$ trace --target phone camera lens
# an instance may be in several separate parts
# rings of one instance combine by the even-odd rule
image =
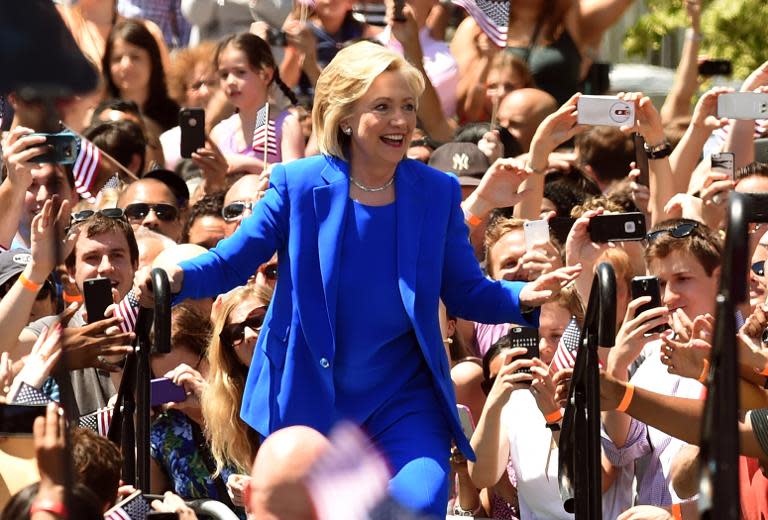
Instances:
[[[198,121],[194,118],[190,118],[188,122],[188,123],[190,127],[194,127],[197,126]]]

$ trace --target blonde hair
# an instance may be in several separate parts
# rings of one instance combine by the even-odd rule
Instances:
[[[207,352],[209,367],[208,384],[203,394],[202,403],[202,411],[205,422],[206,433],[216,465],[216,472],[214,476],[218,476],[226,465],[233,465],[239,473],[248,474],[253,463],[259,442],[257,433],[248,426],[240,417],[240,408],[243,397],[248,368],[240,362],[232,348],[221,343],[219,336],[233,310],[245,301],[253,299],[267,306],[271,299],[271,289],[267,286],[254,283],[249,283],[244,286],[236,288],[225,296],[218,311],[213,318],[213,331]]]
[[[398,54],[378,44],[367,41],[361,41],[341,50],[321,73],[316,85],[312,118],[313,126],[319,150],[323,154],[345,159],[344,149],[349,143],[349,137],[343,134],[340,127],[341,120],[352,115],[353,106],[368,90],[373,81],[385,71],[399,71],[405,79],[415,98],[419,99],[425,87],[425,82],[422,73]]]

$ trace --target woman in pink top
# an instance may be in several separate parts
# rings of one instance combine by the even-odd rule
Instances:
[[[263,108],[269,99],[270,87],[274,84],[295,104],[296,98],[292,91],[281,80],[269,45],[259,37],[249,33],[243,33],[226,38],[218,45],[215,62],[222,88],[228,99],[237,108],[237,113],[215,126],[210,136],[226,157],[231,171],[240,170],[259,173],[264,169],[264,149],[254,149],[254,132],[256,128],[257,113]],[[268,153],[267,160],[269,164],[292,161],[304,156],[304,140],[298,118],[286,110],[282,112],[273,111],[270,106],[270,118],[274,123],[276,138],[276,153]]]

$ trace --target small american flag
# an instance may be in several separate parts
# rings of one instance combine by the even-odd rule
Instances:
[[[134,331],[139,312],[140,305],[134,291],[132,289],[121,302],[116,306],[115,315],[124,319],[119,325],[122,332],[130,332]]]
[[[113,414],[114,408],[113,406],[108,406],[86,415],[82,416],[78,419],[78,426],[84,428],[90,429],[103,436],[107,436],[108,434]]]
[[[271,155],[277,155],[277,140],[274,120],[269,119],[269,104],[267,103],[263,108],[258,111],[254,131],[252,146],[253,150],[260,153],[264,153],[264,144],[266,139],[267,154]]]
[[[16,396],[11,400],[11,404],[28,405],[45,405],[51,401],[51,399],[39,389],[31,386],[23,381]]]
[[[105,520],[145,520],[147,513],[151,512],[151,507],[140,491],[136,491],[104,514]]]
[[[551,362],[550,371],[553,374],[565,368],[572,368],[575,363],[579,345],[580,335],[580,328],[575,318],[571,318],[560,340],[556,351]]]
[[[79,141],[80,145],[77,157],[73,167],[73,173],[76,191],[85,199],[93,199],[92,190],[100,167],[102,162],[102,156],[98,147],[88,140],[79,136]]]
[[[501,47],[506,47],[508,27],[510,0],[453,0],[453,4],[463,8],[470,15],[496,46]]]

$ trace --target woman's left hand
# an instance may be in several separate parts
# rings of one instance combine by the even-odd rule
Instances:
[[[543,275],[531,282],[527,283],[519,293],[519,301],[521,305],[528,307],[538,307],[551,300],[559,294],[561,290],[571,283],[577,278],[581,271],[581,264],[573,266],[564,267]]]
[[[540,410],[545,417],[559,409],[559,407],[555,401],[555,397],[556,387],[549,372],[549,368],[540,358],[533,358],[534,365],[529,369],[534,376],[530,389]]]

